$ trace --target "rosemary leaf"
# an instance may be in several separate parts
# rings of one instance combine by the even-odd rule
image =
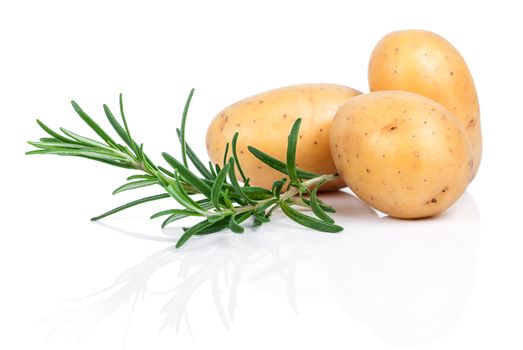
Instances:
[[[167,162],[177,171],[179,172],[184,179],[201,193],[207,197],[210,197],[211,193],[211,187],[204,182],[193,173],[185,166],[177,160],[167,153],[163,152],[162,155]]]
[[[116,147],[117,143],[94,121],[90,116],[85,113],[75,101],[71,101],[71,103],[74,109],[84,122],[104,140],[109,146],[113,146]]]
[[[334,223],[334,220],[329,216],[324,211],[319,204],[317,196],[317,192],[319,188],[325,182],[319,182],[314,188],[311,194],[311,208],[315,215],[321,220],[330,223]]]
[[[220,197],[222,192],[222,186],[226,178],[229,171],[230,165],[231,167],[230,163],[225,165],[225,166],[220,172],[217,176],[211,190],[211,200],[215,207],[218,211],[221,210],[220,201]]]
[[[274,169],[288,176],[287,166],[285,162],[280,161],[275,158],[252,146],[248,146],[248,150],[257,158],[265,164]],[[296,168],[298,176],[302,179],[312,179],[320,176],[321,175],[309,172]]]
[[[288,142],[286,156],[286,161],[287,161],[286,165],[288,174],[290,179],[290,183],[295,185],[299,185],[300,181],[298,177],[296,166],[296,159],[297,143],[299,131],[301,123],[301,118],[298,118],[295,122],[288,137]]]
[[[189,216],[200,216],[199,214],[188,210],[173,210],[172,214],[167,217],[163,222],[161,226],[162,229],[169,225],[169,224],[173,222]]]
[[[282,210],[289,218],[299,224],[319,231],[335,233],[343,231],[343,227],[334,224],[328,223],[323,221],[306,215],[296,210],[291,207],[286,203],[284,201],[280,201],[279,203]]]
[[[154,179],[155,180],[141,180],[127,183],[119,187],[113,191],[113,195],[129,190],[145,187],[153,185],[158,184],[158,180]]]
[[[207,179],[211,180],[215,178],[217,176],[213,175],[209,171],[191,148],[187,142],[185,140],[186,153],[192,163],[200,173],[201,175]],[[176,130],[179,141],[182,143],[181,134],[180,130],[178,129]]]
[[[130,202],[118,207],[104,213],[95,217],[91,218],[91,221],[96,221],[121,211],[140,204],[148,202],[166,198],[169,198],[169,194],[165,193],[163,194],[155,195],[143,198]]]
[[[229,227],[234,233],[242,233],[244,232],[244,228],[240,225],[238,223],[235,219],[237,214],[232,214],[231,216],[230,214]]]
[[[188,166],[187,159],[185,131],[186,121],[190,104],[195,90],[193,87],[190,92],[186,101],[183,112],[181,126],[181,150],[183,163],[186,168]]]

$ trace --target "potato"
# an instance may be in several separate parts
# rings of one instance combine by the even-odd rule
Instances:
[[[331,127],[330,141],[332,153],[338,171],[352,191],[368,204],[382,212],[398,218],[418,218],[436,215],[449,207],[461,196],[468,184],[472,169],[472,156],[470,144],[462,125],[449,111],[439,104],[418,94],[402,91],[383,91],[358,96],[351,99],[340,108],[335,117]]]
[[[474,165],[471,180],[475,175],[480,164],[482,149],[482,141],[478,100],[476,91],[472,76],[462,56],[450,43],[440,36],[431,32],[419,30],[405,30],[391,33],[382,38],[373,51],[369,62],[368,75],[370,91],[391,90],[403,90],[417,93],[430,98],[444,106],[462,122],[472,147]]]
[[[238,102],[222,110],[213,120],[208,128],[206,140],[207,151],[213,163],[222,164],[226,144],[232,140],[235,132],[239,132],[237,152],[242,167],[251,184],[270,189],[274,181],[285,177],[285,175],[267,166],[254,157],[248,150],[246,146],[253,146],[280,160],[285,161],[286,157],[287,138],[293,124],[297,118],[303,118],[297,147],[297,164],[299,168],[320,174],[331,174],[337,172],[329,148],[329,133],[332,119],[340,106],[349,99],[361,92],[345,86],[330,84],[305,84],[289,86],[261,93]],[[322,186],[322,190],[331,190],[345,187],[342,179]]]

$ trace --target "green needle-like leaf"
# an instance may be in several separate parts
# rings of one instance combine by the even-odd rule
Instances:
[[[104,213],[98,216],[91,218],[91,221],[96,221],[121,211],[140,204],[165,198],[169,198],[169,194],[165,193],[166,194],[161,194],[147,197],[130,202],[118,207]]]
[[[239,172],[246,187],[247,186],[248,186],[249,179],[246,177],[243,171],[237,155],[237,140],[239,136],[239,132],[236,132],[233,137],[232,142],[232,151],[235,162]]]
[[[95,140],[90,139],[77,134],[68,130],[64,128],[60,128],[60,129],[63,133],[77,141],[81,144],[85,145],[89,147],[92,147],[105,149],[111,151],[111,148],[104,144]],[[114,151],[111,152],[114,153]]]
[[[162,155],[164,158],[183,178],[185,180],[204,195],[209,198],[211,194],[211,187],[209,186],[203,181],[199,178],[193,173],[185,166],[177,160],[167,153],[163,152]]]
[[[119,187],[113,191],[113,195],[129,190],[145,187],[153,185],[158,184],[158,180],[154,179],[155,180],[141,180],[127,183]]]
[[[230,166],[231,166],[229,162],[220,172],[217,176],[211,190],[211,200],[215,207],[218,211],[221,210],[220,199],[221,192],[222,190],[222,186],[226,178],[229,171]]]
[[[278,180],[273,183],[272,187],[272,191],[274,195],[276,198],[280,198],[280,194],[282,189],[285,184],[287,179],[281,179],[283,180]]]
[[[301,122],[301,118],[298,118],[295,122],[288,137],[288,141],[286,157],[286,162],[287,172],[289,176],[291,183],[297,185],[300,183],[300,179],[299,179],[296,167],[296,159],[297,143]]]
[[[150,219],[153,219],[168,215],[170,215],[175,213],[179,210],[177,209],[166,209],[168,210],[164,210],[157,212],[150,216]]]
[[[36,120],[39,126],[47,133],[54,138],[66,143],[76,143],[76,141],[72,140],[69,139],[57,133],[48,127],[41,121],[38,119]]]
[[[240,225],[238,223],[235,219],[237,214],[232,214],[231,216],[230,214],[229,227],[234,233],[243,233],[245,228]]]
[[[128,177],[127,176],[127,181],[135,180],[139,179],[154,180],[156,179],[156,177],[149,175],[139,174],[135,174],[137,175],[132,175]]]
[[[193,87],[190,92],[186,101],[183,112],[181,126],[181,139],[182,157],[183,163],[186,167],[188,166],[187,159],[186,145],[185,136],[185,131],[186,121],[190,104],[195,90]]]
[[[264,163],[270,167],[286,175],[288,175],[287,167],[286,163],[282,162],[258,149],[252,146],[248,146],[248,150],[257,158]],[[321,175],[309,172],[296,168],[299,178],[304,179],[312,179],[320,176]]]
[[[213,178],[213,175],[207,169],[203,163],[191,148],[187,142],[185,140],[186,153],[192,163],[200,173],[203,176],[207,179],[211,180],[215,178],[215,174]],[[179,129],[176,130],[178,138],[181,144],[182,144],[181,133]]]
[[[191,216],[200,216],[199,214],[188,210],[174,210],[172,214],[167,217],[162,224],[161,228],[163,229],[164,228],[171,223],[178,220]]]
[[[104,140],[108,145],[116,147],[117,143],[94,121],[90,116],[85,113],[75,101],[71,101],[71,103],[74,109],[84,122]]]
[[[284,201],[280,201],[280,206],[285,214],[292,220],[302,225],[319,231],[335,233],[343,231],[343,227],[334,224],[328,223],[323,221],[306,215],[296,210],[291,207],[286,203]]]
[[[132,141],[127,133],[121,125],[116,119],[111,111],[108,106],[104,104],[103,107],[106,116],[108,120],[121,139],[132,149],[136,146]]]
[[[226,163],[227,163],[229,147],[230,144],[227,141],[226,145],[223,159],[222,164],[224,167]]]
[[[247,203],[254,204],[255,204],[255,201],[254,201],[248,197],[239,184],[236,177],[235,170],[235,162],[233,157],[231,157],[228,164],[230,164],[229,173],[229,178],[232,186],[233,186],[236,193],[245,199]]]
[[[320,219],[326,222],[330,223],[334,223],[334,221],[331,217],[327,215],[318,202],[317,193],[318,190],[324,182],[319,182],[314,188],[311,194],[311,208],[316,216]]]
[[[176,244],[176,248],[180,248],[189,238],[198,233],[202,231],[206,228],[212,225],[212,223],[207,220],[205,220],[198,223],[191,227],[186,231],[183,234],[179,239]]]

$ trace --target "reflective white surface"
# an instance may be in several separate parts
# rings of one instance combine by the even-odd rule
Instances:
[[[105,223],[92,224],[94,230],[108,231],[123,245],[130,240],[145,240],[162,242],[161,249],[145,256],[115,275],[112,282],[101,286],[95,278],[87,290],[95,292],[85,295],[62,295],[70,300],[60,304],[61,312],[45,315],[37,327],[51,345],[67,339],[81,340],[91,337],[112,318],[125,315],[127,327],[142,323],[140,309],[147,310],[147,323],[159,331],[171,333],[181,337],[191,334],[197,339],[205,336],[201,325],[219,330],[241,328],[242,319],[237,317],[247,305],[247,293],[275,317],[316,317],[328,323],[332,316],[332,308],[336,310],[338,322],[355,321],[358,326],[368,330],[379,340],[392,345],[414,345],[430,343],[448,334],[460,319],[469,299],[474,284],[480,235],[480,215],[474,199],[467,193],[453,209],[437,218],[413,221],[404,221],[381,217],[351,194],[342,192],[322,196],[339,210],[334,216],[348,231],[337,235],[325,234],[302,229],[278,215],[273,223],[239,235],[224,233],[194,239],[185,249],[177,250],[173,245],[180,231],[176,228],[164,230],[164,235],[152,235],[146,230],[132,229],[134,220],[109,220]],[[125,341],[132,343],[140,330],[129,331],[124,329],[121,334]],[[203,302],[209,306],[205,313],[195,311],[194,305]],[[311,306],[327,310],[312,312],[308,310]],[[266,332],[272,325],[265,325]]]

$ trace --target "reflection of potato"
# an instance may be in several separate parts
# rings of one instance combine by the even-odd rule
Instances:
[[[339,235],[340,240],[330,247],[331,260],[329,274],[332,292],[344,311],[352,318],[366,324],[381,340],[398,345],[413,345],[423,343],[443,335],[457,322],[469,297],[474,279],[479,236],[479,214],[473,198],[465,194],[452,208],[435,219],[426,219],[407,222],[386,217],[381,219],[385,223],[368,224],[364,229],[354,230],[348,235]]]
[[[473,177],[476,173],[481,160],[482,144],[479,107],[475,86],[470,72],[465,61],[458,51],[450,43],[440,36],[432,32],[420,30],[405,30],[388,34],[377,44],[370,58],[368,76],[371,91],[390,90],[403,90],[417,93],[430,98],[442,105],[450,111],[462,122],[472,147],[473,157]]]
[[[383,212],[398,218],[417,218],[431,216],[443,211],[452,205],[464,191],[470,180],[472,164],[470,145],[463,128],[459,121],[447,110],[436,102],[417,94],[401,91],[382,91],[354,97],[345,103],[338,111],[332,124],[330,137],[331,149],[337,169],[347,185],[366,203]]]
[[[212,162],[221,164],[227,142],[231,141],[235,132],[239,132],[238,147],[239,159],[247,177],[251,178],[251,184],[270,189],[274,181],[281,179],[284,175],[261,162],[247,150],[247,146],[253,146],[281,160],[286,160],[287,137],[296,118],[302,118],[299,140],[297,148],[297,164],[300,168],[319,174],[331,174],[336,172],[329,147],[329,132],[332,120],[339,107],[346,101],[361,92],[345,86],[332,84],[304,84],[285,87],[265,92],[242,100],[222,110],[213,120],[207,131],[207,149]],[[342,179],[322,186],[322,190],[337,189],[345,186]]]

